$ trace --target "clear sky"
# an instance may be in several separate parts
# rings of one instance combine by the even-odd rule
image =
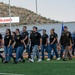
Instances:
[[[71,21],[75,21],[75,0],[38,0],[36,1],[38,1],[38,14],[40,14],[45,17],[52,19],[66,22]],[[11,5],[13,5],[25,8],[31,10],[35,12],[36,8],[35,6],[35,2],[36,0],[14,0],[9,0],[11,1]],[[10,1],[8,0],[0,0],[0,2],[4,2],[7,3]]]

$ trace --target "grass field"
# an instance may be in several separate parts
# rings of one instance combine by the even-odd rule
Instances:
[[[35,62],[34,63],[28,62],[27,61],[24,63],[13,64],[12,62],[8,63],[9,64],[4,64],[0,63],[0,71],[0,75],[75,75],[75,59],[74,59],[70,61],[66,60],[68,61],[64,61],[60,60],[61,61],[53,60],[49,61]],[[2,73],[11,73],[9,74],[1,74]]]

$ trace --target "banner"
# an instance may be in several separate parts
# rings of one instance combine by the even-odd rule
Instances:
[[[0,24],[3,23],[11,23],[9,22],[14,23],[19,23],[19,17],[10,17],[12,18],[8,17],[0,17]]]

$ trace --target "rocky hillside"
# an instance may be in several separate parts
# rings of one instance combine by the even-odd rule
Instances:
[[[32,11],[29,10],[24,8],[19,7],[11,6],[11,14],[12,18],[14,16],[19,16],[20,18],[20,23],[18,24],[12,24],[13,26],[16,25],[23,25],[34,24],[38,23],[39,24],[52,23],[57,23],[58,21],[48,19],[45,17],[40,16],[42,15],[38,15]],[[7,4],[2,3],[4,2],[0,2],[0,17],[8,17],[9,15],[9,5]],[[3,26],[8,26],[10,24],[0,24],[0,26],[5,25]]]

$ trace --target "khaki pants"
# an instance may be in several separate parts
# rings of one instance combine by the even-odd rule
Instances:
[[[66,46],[64,52],[64,58],[66,59],[68,56],[70,60],[71,57],[71,50],[67,49],[70,47],[68,46]]]

